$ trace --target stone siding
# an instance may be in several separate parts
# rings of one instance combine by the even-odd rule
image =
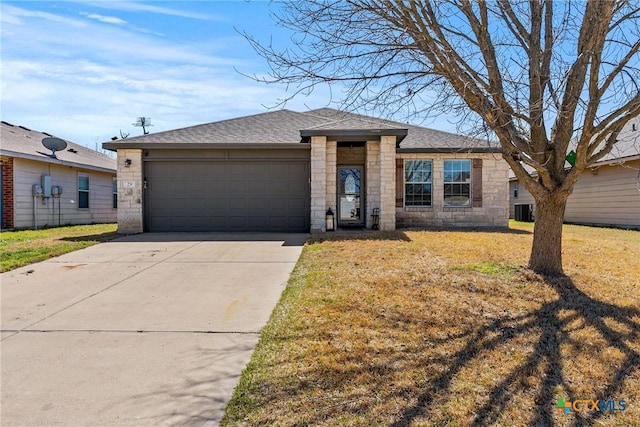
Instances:
[[[323,136],[313,136],[311,140],[311,201],[310,205],[311,215],[310,227],[312,232],[326,231],[326,224],[325,217],[327,206],[327,138]],[[333,175],[335,176],[335,170]]]
[[[377,141],[368,141],[366,144],[366,164],[365,168],[366,180],[366,227],[371,229],[372,223],[372,218],[371,216],[374,208],[380,208],[381,199],[380,186],[380,143]]]
[[[142,149],[120,149],[117,156],[118,172],[117,180],[118,190],[118,206],[117,213],[119,234],[134,234],[143,232],[143,190],[144,186],[143,175]],[[132,162],[127,168],[125,162],[128,158]]]
[[[396,140],[396,136],[381,136],[380,147],[380,230],[396,230],[395,187],[396,183],[395,176]]]
[[[396,213],[398,227],[423,227],[427,226],[444,227],[508,227],[509,208],[508,181],[508,164],[497,154],[472,153],[448,154],[429,154],[399,153],[397,158],[431,160],[433,164],[432,181],[432,207],[396,207]],[[445,159],[470,159],[478,158],[482,159],[482,207],[444,207],[444,196],[443,167]]]
[[[326,158],[326,201],[325,199],[326,208],[330,207],[337,216],[337,151],[337,141],[327,141]]]

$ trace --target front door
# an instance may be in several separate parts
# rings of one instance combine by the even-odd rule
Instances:
[[[364,205],[362,175],[362,166],[338,166],[338,226],[363,226],[365,212]]]

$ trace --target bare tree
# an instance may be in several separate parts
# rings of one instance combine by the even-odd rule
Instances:
[[[410,108],[413,114],[424,117],[445,112],[459,116],[465,132],[482,132],[500,141],[505,160],[536,201],[534,235],[529,267],[537,272],[562,275],[561,236],[566,202],[583,170],[610,152],[621,129],[633,118],[640,114],[639,69],[640,29],[640,4],[636,1],[479,0],[398,1],[394,0],[290,0],[274,14],[278,23],[293,31],[293,47],[282,49],[244,34],[257,52],[268,61],[272,71],[268,77],[253,76],[260,81],[289,84],[295,89],[292,96],[307,93],[319,85],[339,83],[347,87],[342,102],[346,108],[366,108],[387,114]],[[564,159],[572,149],[577,155],[571,168]]]

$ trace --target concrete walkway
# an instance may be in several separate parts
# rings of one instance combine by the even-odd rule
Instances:
[[[266,323],[300,255],[306,234],[151,233],[122,238],[9,272],[1,275],[1,399],[0,426],[119,426],[218,425],[234,387],[258,340],[261,327]]]

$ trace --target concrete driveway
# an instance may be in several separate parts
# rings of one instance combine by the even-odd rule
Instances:
[[[3,427],[64,425],[84,426],[217,425],[234,388],[258,340],[261,327],[266,323],[300,255],[306,234],[150,233],[122,238],[9,272],[1,275],[1,402],[0,423]]]

